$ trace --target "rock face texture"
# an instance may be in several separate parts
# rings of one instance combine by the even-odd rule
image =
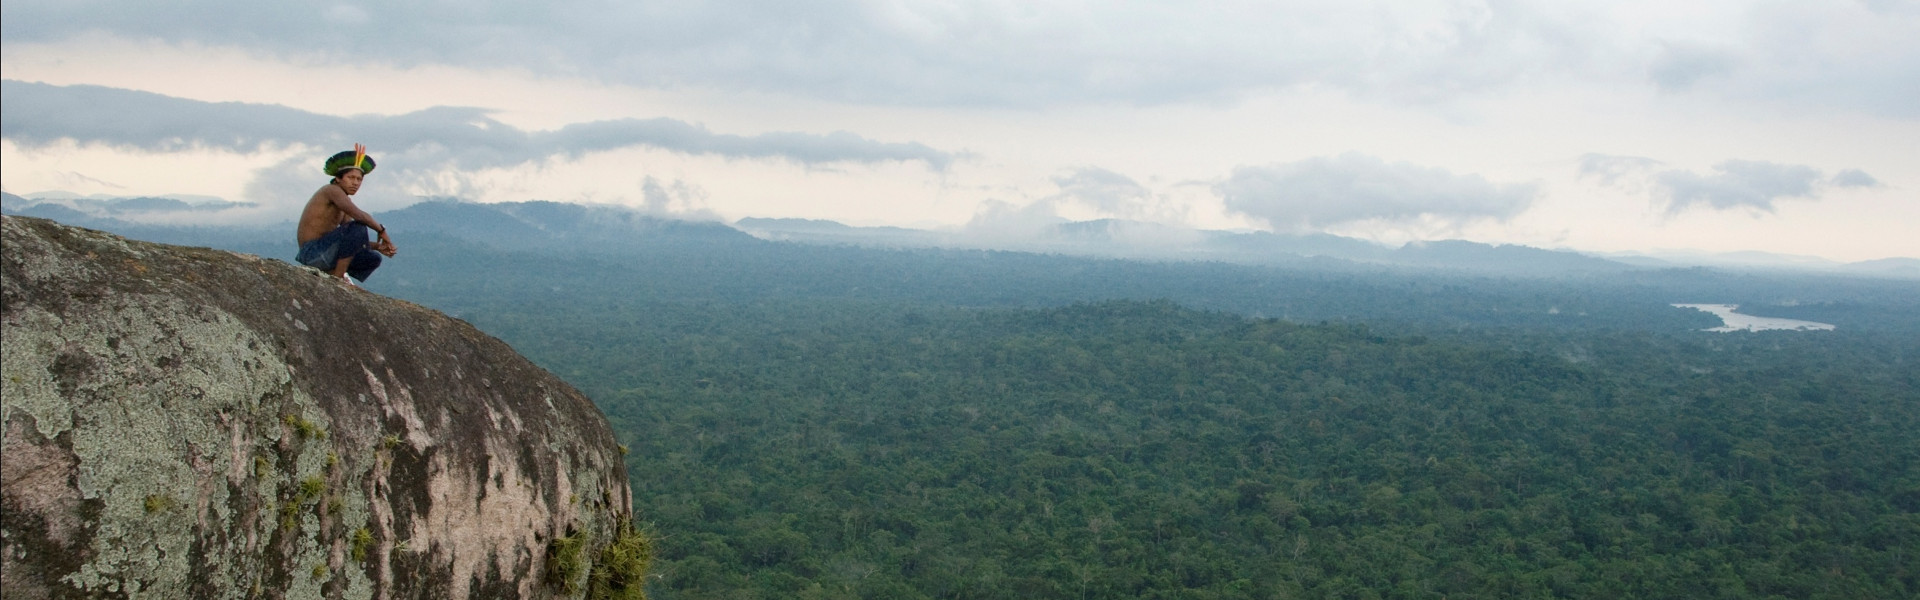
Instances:
[[[610,545],[631,550],[631,498],[620,449],[603,415],[579,392],[468,324],[413,304],[346,287],[308,268],[223,251],[148,244],[32,218],[0,217],[0,302],[0,364],[0,595],[12,600],[78,597],[181,598],[540,598],[585,595],[595,561]]]

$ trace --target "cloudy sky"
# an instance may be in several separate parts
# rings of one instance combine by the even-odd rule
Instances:
[[[324,179],[319,166],[326,155],[364,141],[381,164],[360,197],[373,210],[399,208],[421,197],[618,203],[691,218],[806,217],[869,225],[989,229],[1108,217],[1202,228],[1329,232],[1389,242],[1446,238],[1598,251],[1757,250],[1850,261],[1920,254],[1920,0],[1275,2],[828,1],[604,2],[319,2],[7,0],[0,8],[0,187],[14,194],[205,195],[257,205],[195,218],[284,221]]]

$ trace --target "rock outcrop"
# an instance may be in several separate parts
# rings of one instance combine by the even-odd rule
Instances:
[[[638,594],[640,581],[621,591],[646,560],[645,539],[631,531],[631,499],[620,446],[590,400],[487,334],[429,309],[347,287],[308,268],[225,251],[149,244],[38,219],[0,216],[4,346],[0,414],[0,595],[12,600],[77,597],[188,598],[531,598]]]

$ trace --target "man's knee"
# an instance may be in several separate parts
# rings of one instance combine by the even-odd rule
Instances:
[[[381,265],[382,259],[378,254],[370,250],[363,250],[352,257],[352,261],[348,268],[348,274],[356,279],[364,281]]]

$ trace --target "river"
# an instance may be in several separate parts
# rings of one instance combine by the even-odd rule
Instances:
[[[1789,319],[1751,316],[1737,313],[1738,305],[1726,304],[1676,304],[1671,306],[1695,309],[1711,313],[1721,318],[1723,326],[1704,330],[1715,332],[1776,330],[1796,330],[1805,331],[1832,330],[1836,327],[1830,324]]]

